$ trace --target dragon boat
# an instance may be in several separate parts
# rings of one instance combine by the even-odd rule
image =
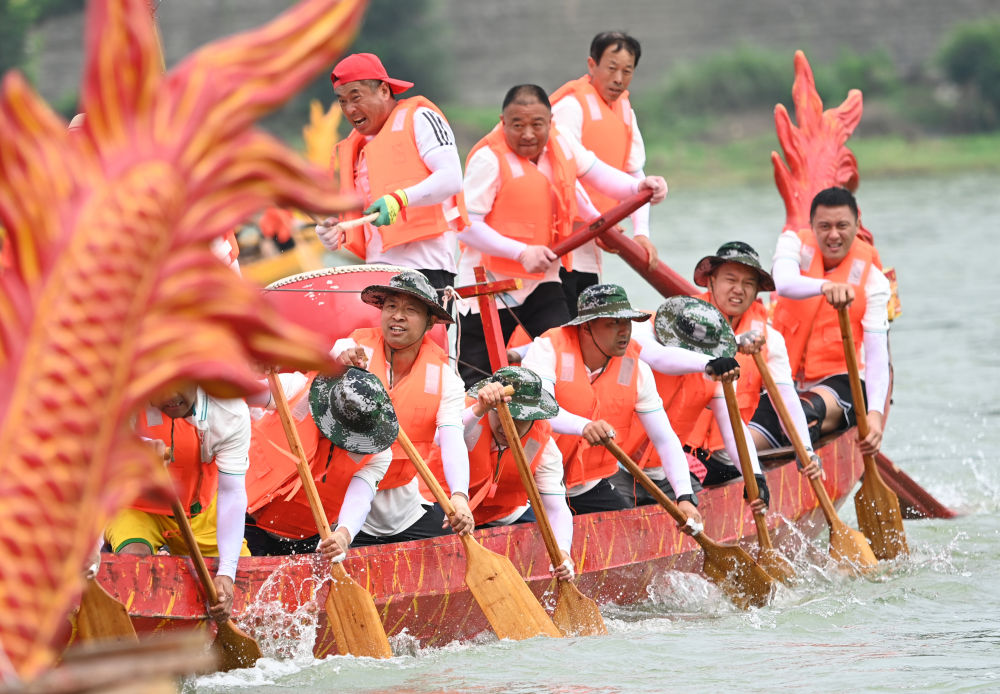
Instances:
[[[353,549],[344,565],[350,575],[372,593],[388,635],[406,634],[427,646],[469,639],[489,629],[488,621],[463,581],[466,559],[458,537],[452,534],[418,541]],[[574,553],[580,590],[601,604],[629,605],[647,601],[656,578],[669,570],[696,572],[701,569],[702,551],[658,505],[627,510],[583,515],[574,518]],[[97,579],[106,590],[126,606],[138,632],[211,627],[205,613],[205,598],[189,558],[160,555],[144,559],[106,553]],[[266,629],[280,613],[290,616],[312,608],[317,620],[314,653],[319,658],[337,651],[322,606],[329,586],[328,573],[312,555],[293,557],[242,557],[236,579],[235,617],[252,634],[257,627]],[[359,293],[366,285],[383,282],[400,268],[372,265],[342,267],[302,273],[271,284],[264,291],[264,299],[278,307],[285,316],[333,338],[349,334],[353,329],[374,324],[379,314],[360,302]],[[767,461],[765,467],[772,496],[768,525],[778,546],[825,533],[827,527],[812,490],[796,469],[789,455]],[[550,588],[549,559],[535,523],[476,531],[475,536],[487,548],[509,557],[538,598]],[[754,552],[756,528],[743,496],[743,482],[736,480],[699,494],[709,536],[723,543],[737,542]],[[825,485],[834,504],[841,504],[857,482],[863,466],[853,429],[828,442],[820,451],[827,474]],[[435,339],[447,340],[443,328],[436,328]]]

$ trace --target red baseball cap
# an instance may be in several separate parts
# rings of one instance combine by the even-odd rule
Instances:
[[[362,80],[375,79],[388,83],[393,94],[398,94],[414,86],[412,82],[393,79],[389,77],[381,61],[376,55],[369,53],[360,53],[350,55],[339,62],[334,68],[331,74],[331,79],[334,89],[347,83]]]

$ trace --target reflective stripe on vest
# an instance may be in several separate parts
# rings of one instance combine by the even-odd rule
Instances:
[[[354,129],[347,138],[337,143],[334,156],[336,179],[343,194],[358,195],[356,184],[357,166],[362,152],[366,159],[371,199],[365,200],[366,207],[379,198],[398,189],[405,189],[427,178],[431,172],[420,156],[414,133],[414,115],[418,108],[425,107],[444,117],[443,113],[431,102],[422,96],[399,100],[380,131],[369,141]],[[373,233],[381,234],[383,251],[401,244],[435,237],[451,228],[449,219],[459,218],[458,228],[462,229],[468,223],[464,210],[464,202],[459,195],[449,199],[444,207],[451,211],[447,215],[440,204],[404,208],[394,224],[375,228]],[[366,257],[364,226],[348,231],[345,247],[364,261]],[[357,213],[344,218],[356,218]]]
[[[385,345],[380,328],[360,328],[350,335],[357,345],[373,350],[369,363],[369,371],[381,380],[392,400],[400,426],[407,434],[425,462],[429,457],[437,427],[437,416],[441,400],[443,383],[443,369],[448,368],[448,358],[444,350],[425,334],[417,358],[408,374],[394,383],[390,389],[385,356]],[[393,442],[392,449],[393,461],[378,488],[388,489],[402,486],[410,482],[416,475],[416,470],[399,444]]]
[[[820,295],[800,300],[778,297],[775,307],[772,324],[785,338],[792,374],[799,383],[811,383],[847,370],[843,349],[837,311]],[[880,267],[877,254],[872,246],[855,237],[847,256],[828,273],[823,266],[823,259],[814,234],[810,228],[798,232],[802,245],[801,273],[806,276],[839,283],[848,283],[855,287],[855,298],[849,309],[849,314],[856,351],[860,348],[863,338],[862,320],[867,304],[865,286],[872,266]]]
[[[556,355],[556,372],[555,397],[560,406],[568,411],[592,420],[603,419],[613,426],[619,441],[628,441],[635,416],[637,389],[639,345],[631,340],[624,356],[612,358],[605,369],[591,383],[580,349],[577,325],[551,329],[542,335],[550,340]],[[563,455],[566,487],[571,487],[609,477],[617,471],[619,465],[613,455],[602,446],[590,447],[582,437],[571,435],[556,435],[555,439]]]
[[[572,221],[576,214],[576,197],[575,188],[577,173],[576,163],[566,140],[554,127],[550,129],[548,144],[544,154],[551,167],[553,178],[551,182],[530,160],[520,157],[508,147],[501,126],[497,125],[488,135],[478,142],[470,152],[465,165],[480,148],[489,147],[499,162],[498,187],[492,209],[485,217],[485,222],[502,235],[530,245],[549,245],[572,232]],[[528,273],[519,261],[483,254],[483,265],[489,270],[502,276],[541,279],[545,273]]]

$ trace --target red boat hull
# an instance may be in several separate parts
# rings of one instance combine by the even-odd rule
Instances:
[[[425,646],[472,638],[490,627],[464,582],[465,560],[461,544],[453,534],[426,540],[352,550],[345,566],[350,575],[373,594],[389,636],[405,631]],[[703,558],[698,544],[680,532],[667,513],[655,505],[623,511],[584,515],[575,517],[574,553],[580,590],[600,603],[633,604],[648,600],[648,588],[655,578],[668,570],[699,572]],[[204,599],[188,558],[161,556],[144,559],[106,554],[98,577],[101,584],[127,606],[138,631],[206,627]],[[242,626],[254,632],[253,613],[273,632],[275,620],[303,607],[316,611],[319,620],[314,652],[318,658],[336,652],[322,607],[326,589],[323,566],[313,556],[301,557],[258,557],[241,559],[237,580],[236,613]],[[807,538],[825,533],[827,527],[809,486],[790,462],[766,470],[773,503],[767,519],[776,545],[792,541],[792,533],[780,517],[789,518]],[[549,560],[535,524],[479,530],[475,535],[489,549],[508,556],[538,597],[550,586]],[[754,552],[756,526],[742,497],[743,484],[738,480],[700,494],[707,535],[721,542],[739,542]],[[836,504],[842,503],[860,476],[862,465],[853,429],[820,450],[827,473],[825,486]],[[260,612],[263,603],[272,604],[273,612]]]

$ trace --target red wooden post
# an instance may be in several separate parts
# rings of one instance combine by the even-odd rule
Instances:
[[[521,279],[511,279],[493,282],[487,281],[485,268],[477,265],[474,269],[477,284],[456,288],[456,293],[463,298],[477,297],[492,371],[508,365],[506,347],[500,324],[499,316],[493,295],[514,289],[520,289],[522,285]]]

